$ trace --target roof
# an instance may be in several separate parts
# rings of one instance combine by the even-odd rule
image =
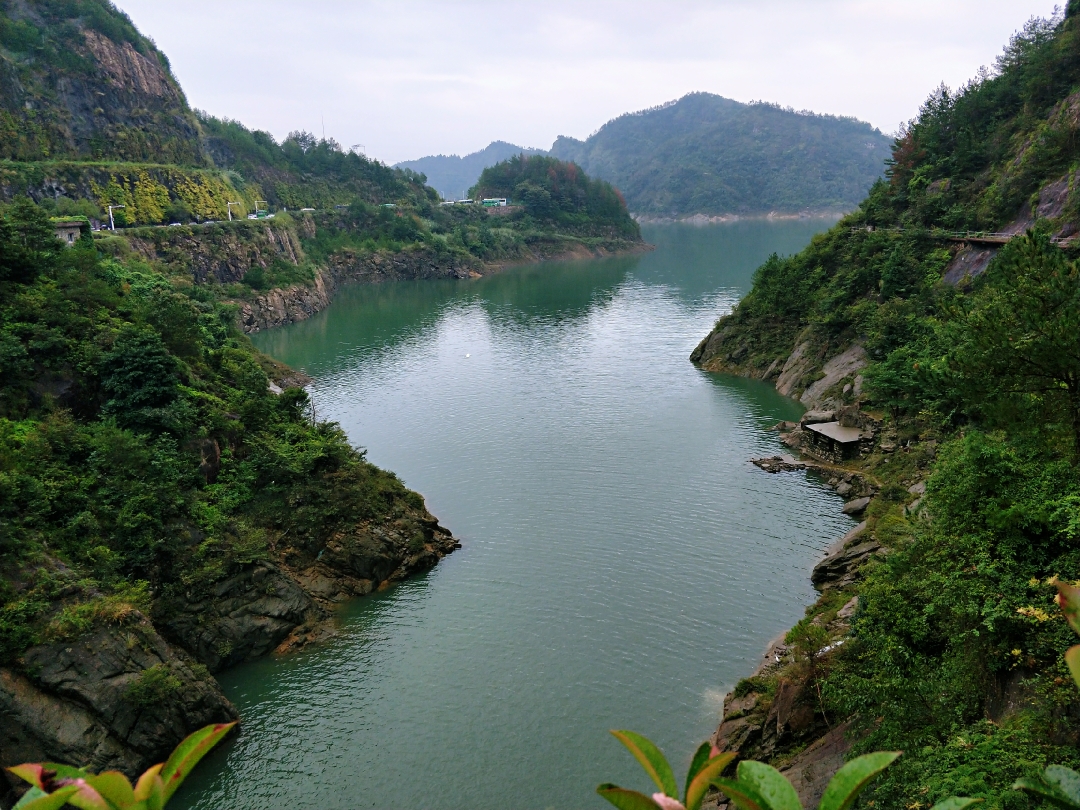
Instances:
[[[91,224],[89,219],[83,216],[75,216],[73,217],[54,217],[50,218],[51,224],[55,227],[80,227]]]
[[[859,428],[841,426],[838,421],[805,425],[805,429],[816,432],[842,444],[857,442],[861,439],[862,432]]]

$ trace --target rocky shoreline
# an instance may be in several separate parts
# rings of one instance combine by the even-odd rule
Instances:
[[[280,537],[271,558],[236,567],[223,578],[194,592],[160,595],[147,613],[131,607],[97,618],[92,629],[30,647],[13,667],[0,667],[0,762],[53,761],[87,764],[95,771],[116,769],[132,775],[163,759],[187,733],[206,724],[237,719],[237,713],[212,674],[274,652],[287,652],[335,634],[334,607],[432,567],[461,545],[425,508],[410,507],[389,521],[362,523],[329,539],[321,549],[296,548]],[[0,782],[0,808],[15,802],[14,781]]]
[[[495,262],[462,262],[454,258],[446,259],[429,250],[395,254],[383,253],[356,254],[346,251],[335,255],[327,268],[317,271],[313,284],[274,289],[247,301],[237,302],[240,328],[248,334],[304,320],[328,307],[336,291],[349,282],[374,283],[389,281],[425,279],[476,279],[511,267],[550,261],[597,258],[638,253],[653,249],[650,245],[636,244],[613,252],[602,248],[591,249],[580,243],[570,247],[548,250],[538,246],[526,256],[511,261]]]
[[[699,345],[690,359],[704,369],[772,380],[784,395],[797,399],[809,409],[798,422],[783,422],[774,426],[793,453],[752,460],[753,464],[770,475],[803,471],[816,475],[845,500],[843,512],[863,521],[831,545],[809,573],[819,597],[807,610],[801,635],[796,629],[771,643],[758,666],[725,697],[722,719],[711,740],[720,750],[738,752],[740,757],[771,762],[793,782],[804,807],[816,806],[829,780],[843,764],[852,744],[853,718],[827,717],[816,685],[819,675],[828,668],[831,655],[845,644],[859,606],[858,586],[864,566],[889,553],[888,544],[877,532],[874,504],[885,486],[877,473],[893,475],[889,466],[894,455],[905,456],[905,514],[927,519],[922,509],[926,474],[937,449],[934,442],[903,442],[880,418],[860,410],[859,398],[866,355],[858,343],[833,351],[831,359],[823,352],[812,352],[808,340],[799,341],[788,358],[765,369],[741,365],[740,336],[723,322]],[[848,459],[835,459],[823,454],[810,426],[830,423],[849,426],[859,434],[858,451]],[[718,793],[706,807],[726,807]],[[808,648],[807,635],[817,639]]]

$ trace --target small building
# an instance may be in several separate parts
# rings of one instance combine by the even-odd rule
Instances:
[[[91,232],[91,224],[88,218],[79,216],[61,218],[55,217],[50,220],[57,238],[67,246],[73,246],[85,232],[88,236]]]
[[[859,428],[843,426],[839,420],[821,423],[803,425],[807,440],[804,445],[804,450],[828,462],[837,463],[851,459],[858,458],[864,437],[863,431]]]

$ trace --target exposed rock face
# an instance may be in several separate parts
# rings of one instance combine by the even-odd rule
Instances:
[[[212,281],[223,284],[241,282],[250,269],[257,267],[266,269],[278,258],[296,267],[303,261],[304,255],[298,235],[293,228],[264,222],[234,223],[231,227],[211,226],[148,229],[128,238],[132,247],[148,261],[159,261],[178,270],[190,272],[195,283],[202,284]]]
[[[882,545],[876,541],[865,536],[867,525],[864,521],[829,548],[826,557],[815,566],[811,575],[811,583],[819,590],[845,587],[853,583],[858,577],[859,568],[873,556],[883,551]]]
[[[78,639],[35,646],[26,652],[19,670],[0,668],[0,762],[7,764],[41,760],[90,765],[94,770],[119,769],[131,775],[163,759],[187,733],[206,724],[236,720],[237,714],[212,677],[185,654],[168,644],[145,618],[137,614],[124,624],[99,627]]]
[[[809,406],[820,402],[829,390],[845,379],[854,379],[858,372],[866,366],[868,361],[865,349],[859,344],[854,344],[845,351],[826,362],[822,369],[823,376],[809,385],[800,398],[801,403]]]
[[[832,729],[822,737],[815,741],[799,754],[780,772],[791,781],[804,808],[817,807],[826,787],[833,776],[844,764],[846,755],[852,746],[847,736],[850,727],[850,723],[844,723]]]
[[[242,330],[251,333],[303,320],[327,307],[337,289],[344,283],[352,281],[375,282],[391,280],[449,278],[463,279],[478,275],[479,264],[463,263],[455,256],[441,256],[433,251],[412,251],[393,254],[381,252],[358,254],[348,250],[332,255],[327,269],[317,271],[313,285],[295,285],[282,289],[274,289],[247,302],[240,302],[239,319]]]
[[[126,91],[157,98],[166,98],[179,103],[182,97],[177,87],[172,84],[160,63],[141,54],[129,42],[117,43],[95,31],[87,29],[83,33],[87,48],[97,62],[99,68],[114,86]]]
[[[949,264],[944,275],[944,281],[955,286],[960,284],[966,279],[973,279],[982,274],[998,251],[998,248],[968,247],[962,249]]]
[[[199,140],[199,127],[179,86],[165,67],[166,61],[148,40],[131,31],[114,39],[94,29],[73,4],[70,20],[46,22],[39,4],[21,0],[5,4],[4,15],[14,21],[24,20],[49,32],[42,46],[17,46],[0,57],[0,111],[0,157],[15,160],[96,159],[178,164],[188,166],[207,165]],[[60,10],[54,7],[44,14],[50,16]],[[118,20],[117,31],[129,26]]]
[[[263,562],[253,565],[213,585],[203,598],[192,601],[176,599],[161,601],[157,621],[163,630],[215,672],[238,663],[260,657],[272,651],[299,625],[324,619],[326,614],[299,584],[272,564]]]

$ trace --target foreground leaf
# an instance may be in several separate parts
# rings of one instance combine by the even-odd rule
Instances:
[[[1078,687],[1080,687],[1080,645],[1076,645],[1067,650],[1064,657],[1067,665],[1074,680]]]
[[[867,783],[887,767],[900,756],[902,752],[876,752],[858,757],[845,764],[834,776],[826,788],[819,805],[819,810],[848,810]]]
[[[678,788],[671,768],[663,754],[651,741],[641,735],[625,730],[614,730],[610,732],[625,745],[639,762],[650,777],[663,793],[673,798],[678,798]]]
[[[1080,806],[1080,774],[1073,770],[1060,765],[1050,765],[1044,770],[1043,778],[1046,782],[1054,786],[1064,795],[1078,806]]]
[[[135,786],[134,793],[136,800],[145,803],[147,810],[161,810],[165,803],[164,794],[164,786],[160,774],[163,764],[158,764],[144,772]]]
[[[201,759],[237,725],[235,721],[230,723],[207,726],[191,734],[180,743],[162,767],[160,773],[163,784],[163,798],[165,802],[169,800],[186,777]]]
[[[600,784],[596,792],[620,810],[660,810],[659,806],[649,797],[638,792],[622,788],[610,783]]]
[[[136,800],[134,791],[129,781],[122,773],[115,771],[108,771],[96,776],[87,776],[86,781],[108,802],[117,807],[123,808],[134,804]]]
[[[1056,584],[1058,589],[1057,603],[1074,631],[1080,635],[1080,588],[1059,580]]]
[[[771,810],[768,804],[752,785],[739,781],[719,779],[714,779],[711,784],[720,790],[741,810]]]
[[[713,781],[719,777],[737,755],[733,751],[712,757],[697,773],[687,786],[685,802],[686,810],[698,810]]]
[[[13,810],[58,810],[64,806],[72,795],[78,791],[77,786],[64,787],[50,794],[45,793],[43,789],[33,786],[14,807]]]
[[[975,804],[983,802],[983,799],[977,798],[955,797],[955,796],[943,800],[934,805],[930,810],[962,810]]]
[[[1013,788],[1031,793],[1039,797],[1067,810],[1077,810],[1080,805],[1065,794],[1055,785],[1050,784],[1039,778],[1021,778],[1014,783]]]
[[[693,757],[689,768],[685,784],[688,789],[694,779],[711,758],[712,746],[707,742],[701,744],[698,748]]]
[[[773,810],[802,810],[801,803],[793,786],[778,770],[762,762],[746,760],[738,764],[737,772],[738,782],[752,785]]]

